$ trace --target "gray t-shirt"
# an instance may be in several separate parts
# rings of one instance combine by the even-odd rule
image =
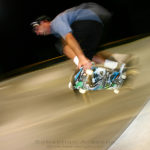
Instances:
[[[72,8],[68,9],[65,11],[56,16],[51,22],[51,34],[53,34],[57,37],[63,37],[65,39],[66,34],[70,32],[72,32],[71,25],[73,22],[81,20],[92,20],[97,21],[104,25],[104,23],[99,14],[101,14],[105,11],[104,15],[105,14],[108,12],[104,8],[100,6],[95,3],[84,3],[80,5]]]

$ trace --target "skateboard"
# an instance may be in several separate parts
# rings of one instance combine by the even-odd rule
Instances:
[[[119,94],[119,90],[122,86],[127,77],[126,74],[126,65],[125,63],[121,64],[118,68],[113,70],[109,68],[107,68],[101,65],[95,65],[94,62],[91,68],[91,69],[84,70],[84,69],[82,66],[81,68],[76,70],[74,74],[72,75],[68,86],[69,86],[69,88],[75,91],[83,94],[87,92],[88,91],[105,90],[113,90],[115,94]]]

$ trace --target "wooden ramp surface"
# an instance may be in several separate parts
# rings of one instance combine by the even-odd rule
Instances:
[[[72,73],[75,66],[73,64],[70,60],[39,70],[15,77],[6,81],[0,82],[0,149],[3,150],[107,150],[124,132],[144,107],[150,98],[150,37],[146,37],[123,45],[107,49],[108,52],[123,53],[132,54],[140,60],[137,64],[139,73],[135,76],[134,80],[129,81],[127,85],[120,91],[119,95],[115,95],[112,91],[97,91],[89,93],[88,97],[89,98],[75,95],[72,91],[68,89],[68,84],[70,76]],[[143,141],[148,139],[150,144],[150,134],[148,131],[147,135],[142,138]],[[150,148],[145,146],[143,150],[147,150]],[[123,150],[118,148],[112,150]],[[135,134],[139,135],[138,132]],[[129,150],[125,148],[124,150]]]

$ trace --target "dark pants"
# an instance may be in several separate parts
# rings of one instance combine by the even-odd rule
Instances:
[[[100,23],[96,21],[82,20],[83,21],[78,21],[74,22],[71,26],[73,33],[72,33],[80,45],[86,57],[88,57],[89,59],[93,59],[92,58],[98,50],[98,48],[100,45],[101,39],[102,41],[103,33],[103,25]],[[59,48],[59,51],[62,55],[62,49],[64,48],[60,48],[63,46],[60,47],[60,43],[58,42],[56,47]],[[59,43],[59,47],[58,45]]]
[[[92,59],[92,58],[97,51],[101,41],[103,33],[103,25],[100,23],[96,21],[78,21],[74,22],[71,26],[73,30],[73,34],[76,39],[79,43],[86,57],[90,58],[88,59]]]

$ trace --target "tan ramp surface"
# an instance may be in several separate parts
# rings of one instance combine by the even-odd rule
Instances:
[[[138,69],[139,69],[139,73],[132,82],[130,81],[129,88],[123,87],[118,95],[116,95],[111,91],[97,91],[89,93],[88,98],[75,95],[72,91],[68,89],[68,83],[71,75],[75,67],[70,60],[62,63],[45,68],[10,79],[6,81],[0,82],[0,149],[3,150],[75,150],[106,150],[116,141],[137,116],[150,98],[150,41],[150,36],[127,44],[107,49],[107,51],[119,53],[125,53],[132,54],[139,58]]]

